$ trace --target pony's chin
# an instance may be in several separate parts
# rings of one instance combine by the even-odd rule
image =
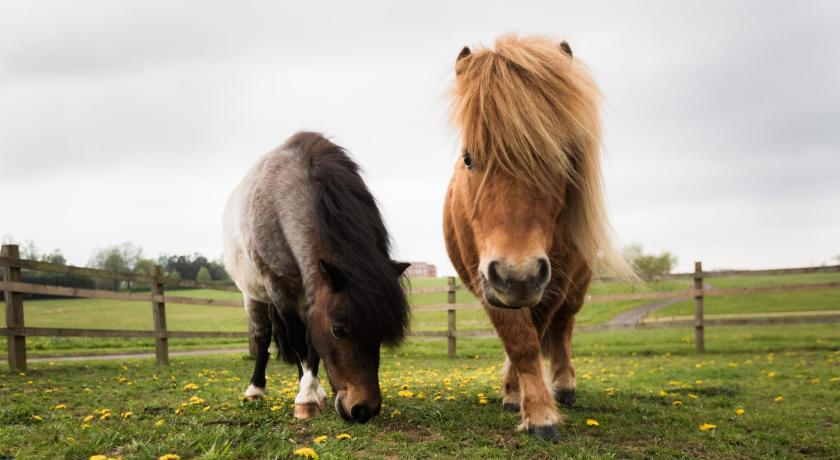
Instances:
[[[485,292],[484,297],[488,304],[494,307],[505,309],[515,309],[528,308],[538,304],[541,299],[541,296],[534,298],[521,301],[504,301],[491,292]]]

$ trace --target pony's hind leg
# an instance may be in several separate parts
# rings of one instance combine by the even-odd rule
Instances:
[[[571,342],[574,323],[574,315],[561,308],[553,317],[546,332],[548,339],[549,353],[554,389],[554,397],[557,402],[567,406],[572,406],[576,400],[576,385],[574,369],[571,361],[572,355],[572,349]]]
[[[572,337],[575,320],[575,315],[581,308],[585,299],[585,294],[591,276],[589,268],[583,266],[576,274],[576,286],[568,292],[566,299],[552,316],[544,337],[547,341],[552,374],[552,381],[554,388],[554,397],[557,402],[566,406],[572,406],[576,400],[576,385],[574,368],[572,364]]]
[[[487,308],[488,313],[503,344],[512,365],[519,377],[519,386],[521,394],[521,412],[522,422],[519,429],[526,430],[539,439],[556,442],[560,439],[559,425],[561,418],[545,380],[541,359],[539,334],[532,320],[529,308],[511,310],[496,308]]]
[[[521,394],[519,382],[519,376],[515,366],[512,365],[510,358],[506,356],[502,371],[502,384],[503,406],[503,411],[517,413],[521,410]]]
[[[269,358],[269,350],[272,334],[271,322],[269,316],[269,305],[246,297],[245,305],[249,316],[256,345],[256,353],[254,369],[249,385],[245,392],[245,398],[248,400],[258,400],[264,397],[266,382],[265,372]]]

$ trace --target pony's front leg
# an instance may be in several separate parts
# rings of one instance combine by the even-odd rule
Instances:
[[[249,385],[245,392],[245,398],[248,400],[258,400],[264,397],[266,382],[265,372],[269,358],[269,351],[271,340],[271,322],[269,316],[268,304],[251,299],[246,299],[245,304],[252,326],[256,346],[255,367]]]
[[[321,384],[318,374],[318,370],[320,358],[314,348],[310,347],[307,355],[301,360],[300,367],[299,391],[295,399],[295,405],[294,414],[296,418],[303,419],[313,418],[326,409],[327,405],[327,395]]]
[[[521,395],[522,424],[518,427],[541,439],[556,442],[560,439],[559,425],[561,418],[544,378],[541,360],[539,334],[531,318],[531,312],[527,308],[512,310],[488,307],[487,311],[504,346],[511,364],[519,377],[519,388]]]

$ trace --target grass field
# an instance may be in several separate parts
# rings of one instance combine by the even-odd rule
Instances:
[[[309,447],[322,458],[647,458],[654,457],[757,458],[840,457],[840,345],[840,328],[830,325],[710,328],[707,332],[708,353],[694,354],[690,330],[629,331],[579,334],[575,336],[578,405],[568,411],[561,444],[550,445],[514,431],[519,417],[501,411],[498,376],[502,353],[497,340],[472,339],[459,342],[459,358],[449,360],[440,341],[413,340],[397,350],[384,352],[380,381],[386,398],[383,413],[366,425],[348,425],[331,410],[313,421],[301,422],[291,416],[297,373],[272,361],[269,370],[269,401],[247,403],[240,400],[252,363],[235,355],[173,359],[171,367],[157,367],[148,360],[37,363],[26,375],[0,371],[0,457],[29,458],[87,458],[93,454],[147,459],[173,452],[184,458],[289,458],[296,449]],[[396,395],[404,387],[412,397]],[[480,394],[485,394],[489,404],[480,404]],[[339,441],[336,436],[346,433],[351,438]]]
[[[26,324],[35,327],[60,327],[126,329],[151,329],[151,307],[147,303],[94,299],[48,299],[25,301]],[[749,313],[814,310],[831,310],[840,308],[840,290],[814,290],[799,292],[743,295],[719,297],[709,296],[706,301],[706,314]],[[241,308],[167,304],[167,323],[170,330],[243,331],[247,329],[246,315]],[[89,354],[150,351],[154,344],[147,339],[51,338],[31,337],[26,342],[31,355]],[[708,278],[711,288],[741,287],[755,287],[801,283],[840,282],[840,273],[773,276],[747,276]],[[646,301],[588,302],[576,317],[579,326],[602,323],[623,312],[646,303]],[[644,286],[632,286],[615,283],[594,282],[588,292],[594,295],[639,292],[647,290],[660,291],[678,291],[688,289],[693,281],[680,279],[654,282]],[[244,347],[244,341],[236,339],[170,339],[170,347],[174,350]],[[413,314],[412,326],[413,330],[446,330],[446,311],[418,311]],[[492,328],[483,310],[458,310],[458,326],[459,330],[479,330]],[[230,300],[241,300],[241,293],[196,289],[171,291],[173,295]],[[693,301],[684,301],[651,313],[652,316],[676,316],[693,314]],[[411,302],[415,306],[447,303],[447,293],[412,293]],[[411,280],[411,288],[446,287],[446,278],[422,278]],[[458,302],[470,302],[476,300],[469,292],[458,290]]]

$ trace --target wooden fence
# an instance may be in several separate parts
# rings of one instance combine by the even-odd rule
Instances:
[[[188,280],[178,280],[163,276],[160,267],[156,267],[151,275],[115,272],[20,259],[18,247],[14,245],[4,245],[0,254],[0,265],[4,275],[0,288],[6,295],[6,328],[0,328],[0,336],[6,335],[9,365],[13,369],[25,370],[26,366],[26,336],[155,338],[156,361],[160,364],[169,364],[168,338],[251,338],[251,334],[246,332],[170,331],[166,323],[166,303],[230,307],[242,307],[242,302],[179,296],[165,294],[165,286],[211,289],[238,292],[234,285],[223,283],[204,283]],[[800,314],[750,316],[704,317],[704,298],[708,296],[829,289],[840,289],[840,282],[781,285],[761,287],[719,288],[708,289],[704,284],[704,279],[722,276],[804,274],[809,273],[840,272],[840,266],[745,271],[703,272],[701,262],[696,262],[694,273],[666,275],[660,279],[694,279],[693,289],[665,292],[648,291],[626,294],[587,295],[587,302],[633,300],[695,299],[695,314],[693,318],[673,318],[661,320],[645,320],[630,324],[602,324],[575,327],[576,331],[582,332],[645,328],[694,327],[697,352],[704,351],[704,326],[824,323],[840,322],[840,310],[817,314],[804,313]],[[150,302],[153,315],[153,330],[123,330],[25,327],[23,297],[26,293],[68,297],[93,298]],[[456,357],[457,337],[495,337],[494,330],[457,330],[456,310],[479,309],[483,306],[476,302],[457,302],[457,290],[464,290],[464,285],[457,285],[455,277],[449,277],[447,287],[412,289],[413,294],[447,292],[447,303],[414,307],[412,311],[447,311],[447,330],[432,331],[412,330],[410,336],[447,338],[449,356]],[[21,281],[21,269],[80,275],[112,280],[147,283],[152,287],[149,293],[96,290],[25,283]]]

